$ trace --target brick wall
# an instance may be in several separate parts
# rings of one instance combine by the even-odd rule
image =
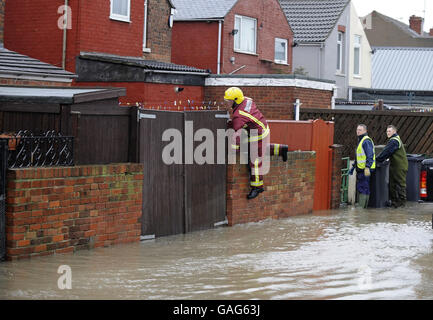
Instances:
[[[239,155],[237,159],[237,164],[227,166],[227,213],[228,221],[230,226],[237,224],[260,221],[269,218],[275,219],[288,217],[298,215],[311,214],[313,210],[313,202],[315,175],[315,152],[289,152],[287,162],[283,162],[280,157],[271,156],[270,172],[264,177],[265,191],[256,198],[248,201],[246,197],[249,192],[249,174],[247,165],[243,164],[239,164]]]
[[[201,69],[210,69],[212,73],[217,74],[218,52],[218,34],[219,22],[175,22],[173,27],[172,46],[172,62],[178,64],[192,66]]]
[[[148,0],[148,13],[147,36],[147,47],[151,49],[151,53],[144,53],[144,58],[150,60],[155,60],[165,62],[171,62],[172,30],[167,23],[171,12],[171,6],[167,0]]]
[[[75,57],[79,55],[80,51],[97,52],[126,56],[143,57],[144,7],[144,0],[131,1],[130,22],[126,22],[110,19],[110,0],[81,1],[77,0],[69,0],[69,6],[71,7],[72,29],[67,30],[67,60],[66,69],[75,73]],[[62,67],[63,29],[58,28],[58,22],[61,16],[57,9],[64,4],[64,0],[54,0],[50,1],[42,0],[15,0],[6,2],[5,33],[5,47],[9,49],[57,66]],[[148,46],[153,50],[151,54],[146,55],[146,59],[154,59],[169,62],[171,57],[171,30],[168,26],[168,19],[170,12],[168,1],[149,0],[148,17]]]
[[[335,144],[331,146],[332,152],[332,162],[331,185],[331,203],[330,205],[331,209],[339,209],[341,202],[341,193],[342,171],[341,173],[342,167],[342,158],[343,146]]]
[[[142,193],[143,166],[139,164],[118,164],[120,165],[84,166],[57,168],[37,168],[8,170],[6,225],[7,249],[7,259],[12,260],[37,256],[73,252],[77,250],[138,241],[141,233]]]
[[[301,99],[302,107],[307,108],[331,108],[332,92],[330,91],[292,87],[257,87],[240,87],[244,93],[244,95],[250,97],[254,100],[258,107],[267,119],[278,120],[293,120],[294,118],[293,114],[294,108],[293,104],[295,103],[296,99]],[[229,86],[205,86],[204,99],[206,101],[217,101],[222,103],[225,91]]]
[[[165,107],[175,110],[181,101],[182,106],[188,105],[188,99],[194,102],[194,105],[201,104],[203,100],[204,90],[203,86],[191,86],[168,84],[147,83],[137,82],[80,82],[78,86],[89,86],[93,87],[97,86],[120,87],[126,88],[127,92],[125,97],[120,97],[119,99],[120,103],[124,105],[129,103],[134,105],[138,102],[145,108],[154,108],[161,107],[161,111]],[[181,87],[185,89],[177,93],[174,91],[175,87]],[[175,109],[174,101],[176,101],[176,107]]]

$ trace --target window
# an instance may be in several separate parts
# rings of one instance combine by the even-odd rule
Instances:
[[[237,16],[236,14],[235,19],[235,24],[234,29],[238,31],[236,33],[234,36],[234,47],[235,51],[238,51],[246,53],[251,53],[256,54],[256,45],[257,23],[256,19],[242,16]]]
[[[275,61],[276,63],[287,64],[287,58],[288,52],[287,54],[288,41],[285,39],[276,38],[275,41]]]
[[[124,21],[126,22],[130,22],[130,0],[111,0],[111,9],[110,18],[116,20]]]
[[[357,35],[355,35],[354,42],[354,75],[356,76],[360,76],[361,72],[361,36]]]
[[[337,72],[342,73],[343,71],[343,44],[344,36],[343,32],[338,32],[337,45]]]

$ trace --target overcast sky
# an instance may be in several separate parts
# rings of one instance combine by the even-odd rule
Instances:
[[[425,14],[424,31],[429,32],[430,28],[433,28],[433,0],[352,0],[355,6],[358,16],[362,17],[375,10],[383,14],[403,22],[409,25],[409,16],[414,15],[424,17],[424,5],[426,10]]]

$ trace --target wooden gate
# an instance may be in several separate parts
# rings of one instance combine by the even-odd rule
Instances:
[[[140,160],[144,165],[143,198],[142,237],[144,239],[208,229],[223,223],[226,219],[226,164],[216,164],[217,138],[217,129],[226,129],[227,116],[225,112],[211,111],[178,112],[164,111],[141,110],[139,116],[139,128]],[[208,129],[207,133],[212,133],[214,145],[214,164],[197,164],[193,157],[194,151],[202,142],[185,139],[187,132],[192,130],[193,135],[200,129]],[[169,141],[163,141],[163,134],[168,129],[177,130],[182,139],[178,145],[182,152],[180,163],[165,164],[162,157],[165,148],[174,143],[174,138]]]

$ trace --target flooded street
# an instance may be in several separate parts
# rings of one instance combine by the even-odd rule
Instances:
[[[21,261],[0,263],[0,299],[240,299],[433,299],[433,235],[432,224],[433,204],[421,204],[409,203],[407,208],[394,210],[386,209],[364,211],[350,208],[281,220],[272,220],[216,229],[107,248],[80,251],[74,254],[42,257]],[[58,269],[61,264],[70,266],[72,273],[72,290],[62,290],[58,289]]]

